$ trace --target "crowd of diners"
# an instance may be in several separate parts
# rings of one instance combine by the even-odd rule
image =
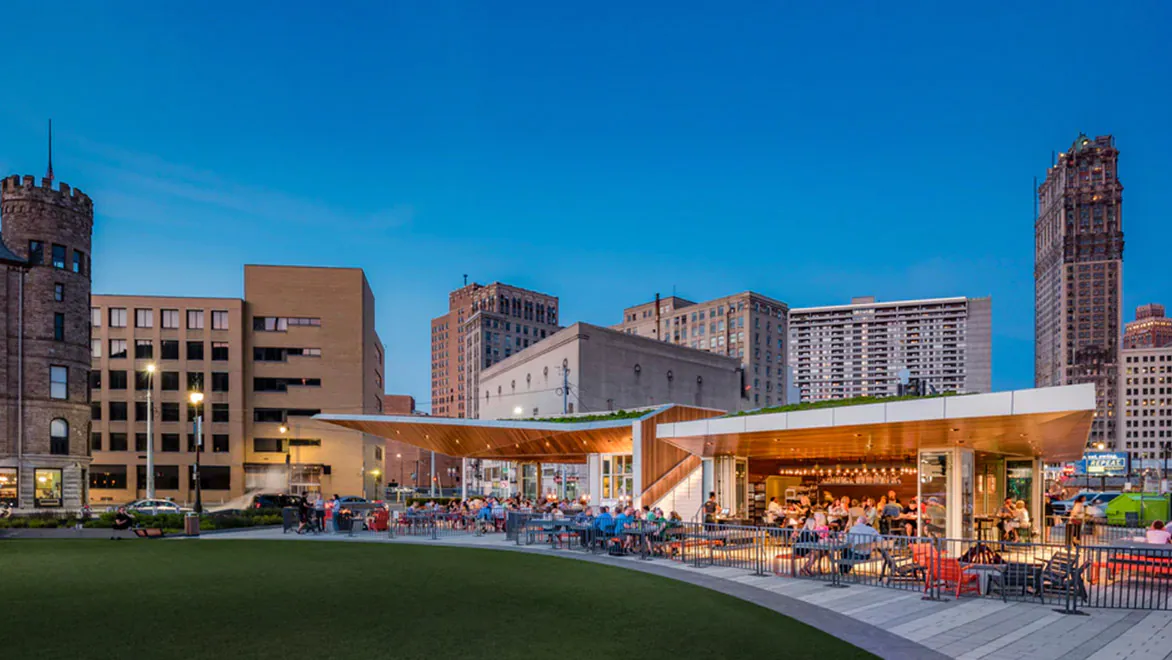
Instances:
[[[821,533],[850,530],[861,522],[865,525],[883,534],[902,534],[908,536],[914,535],[918,509],[929,532],[943,533],[943,526],[946,513],[943,505],[934,497],[925,498],[923,504],[919,504],[914,496],[906,502],[901,501],[895,491],[892,490],[876,499],[869,497],[854,499],[846,496],[836,497],[827,496],[822,502],[814,502],[806,495],[800,496],[798,500],[782,504],[775,496],[769,500],[762,522],[766,525],[796,530],[808,530]]]

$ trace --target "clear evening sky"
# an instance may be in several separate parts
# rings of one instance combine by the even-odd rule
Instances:
[[[948,3],[944,2],[594,3],[545,2],[203,3],[27,3],[4,12],[0,34],[0,173],[45,173],[45,118],[55,119],[55,173],[95,198],[94,291],[98,293],[240,296],[244,262],[364,267],[377,299],[379,332],[388,349],[387,390],[429,401],[429,319],[446,311],[446,294],[463,280],[502,281],[561,296],[563,322],[618,323],[623,308],[672,291],[695,300],[751,289],[798,306],[847,302],[853,294],[892,298],[993,295],[994,388],[1033,385],[1032,182],[1079,133],[1116,135],[1124,184],[1125,320],[1141,302],[1172,303],[1170,282],[1172,114],[1172,3],[1145,2]]]

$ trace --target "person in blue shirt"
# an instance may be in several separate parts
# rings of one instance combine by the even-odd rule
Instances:
[[[627,547],[629,539],[621,534],[628,524],[634,522],[633,509],[628,508],[619,512],[614,521],[614,536],[621,536],[621,541],[624,547]]]

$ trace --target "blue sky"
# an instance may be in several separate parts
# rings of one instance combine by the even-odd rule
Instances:
[[[1126,319],[1138,303],[1172,301],[1165,260],[1172,237],[1168,188],[1172,94],[1172,4],[1153,2],[978,3],[976,8],[933,2],[620,4],[405,2],[324,6],[319,3],[245,3],[214,8],[176,3],[34,3],[0,21],[0,173],[44,173],[44,119],[55,118],[55,172],[96,199],[94,292],[240,296],[244,262],[363,267],[377,296],[379,331],[388,348],[388,391],[412,393],[426,410],[429,393],[429,319],[446,311],[446,294],[463,279],[508,282],[561,296],[563,322],[617,323],[623,308],[673,291],[696,300],[752,289],[798,306],[845,302],[854,294],[890,299],[945,295],[993,296],[994,386],[999,389],[1032,385],[1032,181],[1079,133],[1116,135],[1124,193]]]

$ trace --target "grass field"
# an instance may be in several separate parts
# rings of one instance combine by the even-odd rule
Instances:
[[[776,613],[715,592],[655,576],[572,560],[493,551],[388,545],[265,541],[65,541],[0,541],[0,587],[4,611],[0,627],[0,654],[7,658],[264,658],[584,658],[617,660],[659,658],[858,658],[874,656]]]

